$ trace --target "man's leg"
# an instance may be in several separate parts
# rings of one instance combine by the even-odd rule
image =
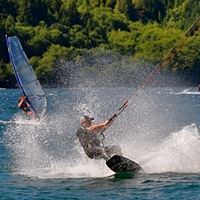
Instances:
[[[104,149],[102,148],[97,147],[95,148],[88,148],[85,152],[88,157],[92,159],[102,159],[102,158],[107,161],[110,157],[108,157]]]
[[[94,159],[103,159],[107,161],[108,160],[114,155],[122,155],[122,152],[120,147],[118,146],[107,146],[103,148],[95,147],[92,148],[88,148],[85,152],[89,158]]]
[[[113,146],[107,146],[103,149],[105,149],[105,152],[108,157],[112,157],[114,155],[122,155],[122,152],[120,147],[115,145]]]

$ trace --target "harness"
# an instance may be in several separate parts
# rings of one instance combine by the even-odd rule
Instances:
[[[20,107],[24,112],[28,112],[32,110],[28,107],[27,103],[23,102],[21,106]]]
[[[96,133],[90,133],[82,127],[78,129],[77,134],[80,144],[83,146],[84,150],[86,150],[90,148],[102,148],[100,149],[104,148],[104,141],[105,137],[103,133],[102,132]],[[99,137],[102,136],[102,138]]]

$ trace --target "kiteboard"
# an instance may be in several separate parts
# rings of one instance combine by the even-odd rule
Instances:
[[[134,174],[138,172],[142,169],[140,165],[137,163],[125,157],[117,155],[115,155],[110,158],[110,159],[106,161],[106,165],[114,172],[118,174],[121,173],[125,173]]]

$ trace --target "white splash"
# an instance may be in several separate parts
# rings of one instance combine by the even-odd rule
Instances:
[[[78,127],[79,119],[83,114],[87,114],[101,118],[106,116],[109,109],[113,112],[113,108],[118,107],[119,98],[124,99],[120,92],[116,91],[117,95],[112,97],[109,89],[105,96],[100,89],[99,91],[86,87],[85,91],[70,91],[75,98],[68,102],[66,97],[68,93],[61,94],[60,102],[58,98],[58,106],[54,104],[56,112],[51,115],[39,126],[35,126],[23,124],[9,124],[5,134],[5,140],[12,153],[12,165],[14,173],[41,178],[94,177],[102,177],[110,175],[114,173],[106,166],[104,161],[92,160],[86,157],[80,145],[71,139],[75,134]],[[122,149],[124,156],[133,160],[139,163],[146,173],[177,172],[184,172],[193,173],[200,172],[200,143],[198,130],[195,124],[190,125],[185,127],[179,131],[171,133],[168,137],[158,132],[156,127],[150,123],[154,120],[161,126],[163,124],[170,126],[164,118],[159,117],[159,121],[152,118],[160,113],[156,110],[157,105],[153,107],[155,99],[151,100],[152,97],[145,96],[140,99],[135,100],[123,114],[115,121],[115,125],[110,127],[105,137],[110,145],[120,145]],[[58,93],[50,97],[58,97]],[[20,120],[16,115],[16,120]]]
[[[152,152],[149,152],[143,159],[147,161],[142,164],[142,166],[145,172],[150,173],[172,172],[187,173],[195,173],[200,172],[200,142],[199,133],[197,128],[195,124],[192,124],[185,127],[181,130],[177,132],[171,133],[169,137],[165,139],[163,143],[158,145],[153,148]]]
[[[94,109],[82,106],[85,100],[91,99],[89,100],[95,104],[100,99],[87,92],[87,96],[83,96],[83,100],[80,102],[75,102],[69,109],[69,105],[61,104],[62,110],[59,108],[60,112],[54,114],[47,119],[46,119],[38,126],[30,124],[27,124],[27,120],[20,116],[19,114],[12,118],[15,123],[9,124],[5,133],[5,140],[12,153],[12,166],[14,173],[31,177],[46,178],[88,177],[102,177],[111,175],[114,172],[107,168],[104,161],[88,159],[79,143],[70,139],[75,135],[80,116],[86,113],[88,109],[95,111]],[[96,109],[100,109],[97,105]]]

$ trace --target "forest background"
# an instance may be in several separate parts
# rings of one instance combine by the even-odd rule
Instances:
[[[129,86],[139,81],[152,70],[164,55],[177,43],[178,52],[173,61],[161,72],[165,75],[158,82],[164,85],[172,83],[165,77],[173,76],[175,81],[172,84],[182,81],[186,84],[195,85],[200,82],[200,31],[197,31],[192,37],[184,38],[184,33],[200,14],[200,0],[17,0],[0,0],[0,87],[16,87],[16,82],[9,59],[5,38],[6,33],[9,36],[16,35],[18,36],[27,55],[40,81],[47,86],[78,86],[77,82],[72,80],[79,79],[79,83],[85,79],[84,76],[90,76],[94,79],[101,79],[98,85],[107,86],[107,82],[101,80],[111,80],[109,85],[120,86]]]

